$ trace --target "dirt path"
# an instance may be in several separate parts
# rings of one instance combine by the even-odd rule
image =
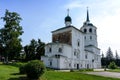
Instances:
[[[86,72],[86,74],[90,74],[102,76],[107,77],[120,78],[120,73],[114,72],[107,72],[103,71],[105,72]]]

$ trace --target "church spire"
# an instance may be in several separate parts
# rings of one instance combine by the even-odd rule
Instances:
[[[87,15],[86,22],[90,22],[89,18],[89,14],[88,7],[87,8]]]

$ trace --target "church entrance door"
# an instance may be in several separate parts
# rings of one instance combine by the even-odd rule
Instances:
[[[77,64],[77,69],[79,69],[79,64]]]

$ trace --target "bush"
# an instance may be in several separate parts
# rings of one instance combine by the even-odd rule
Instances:
[[[20,74],[25,74],[26,72],[26,64],[24,64],[20,66],[19,69],[20,73],[19,71]]]
[[[110,64],[108,66],[109,69],[116,69],[117,67],[115,63],[116,62],[110,62]]]
[[[70,72],[74,72],[74,70],[72,69],[70,69]]]
[[[9,63],[9,65],[17,67],[20,67],[26,63],[18,62],[12,62],[14,63]]]
[[[37,60],[31,60],[33,61],[29,61],[26,65],[25,68],[26,66],[26,73],[28,78],[33,79],[39,79],[39,78],[45,71],[45,67],[43,63],[41,61]]]

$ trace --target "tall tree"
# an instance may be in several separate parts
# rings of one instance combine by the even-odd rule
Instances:
[[[42,43],[40,39],[38,39],[38,45],[36,51],[36,57],[37,59],[41,59],[41,56],[44,55],[45,51],[44,46],[45,48],[45,43],[43,41]]]
[[[26,55],[26,59],[25,57],[26,61],[37,59],[39,59],[40,60],[42,55],[44,55],[44,50],[45,52],[44,48],[45,44],[43,41],[42,43],[40,39],[37,40],[39,41],[37,41],[34,39],[33,38],[30,42],[30,44],[25,46],[24,49]]]
[[[15,12],[10,12],[7,10],[6,9],[5,16],[1,18],[5,24],[3,28],[1,29],[0,30],[0,43],[2,46],[2,48],[4,52],[3,53],[5,54],[3,54],[6,58],[7,61],[9,57],[9,60],[14,59],[19,57],[19,53],[21,52],[22,47],[21,43],[21,39],[20,36],[22,35],[23,31],[22,30],[22,26],[20,26],[20,21],[22,20],[19,14]]]
[[[102,58],[104,58],[104,55],[102,51]]]
[[[115,58],[118,59],[119,59],[119,55],[118,54],[116,50],[116,52],[115,55],[116,53]]]
[[[24,49],[26,55],[26,59],[25,57],[26,61],[33,60],[35,59],[35,54],[36,54],[35,50],[36,52],[37,40],[36,42],[33,38],[30,42],[30,44],[25,46]]]
[[[107,53],[106,52],[106,57],[108,60],[112,60],[113,58],[113,53],[110,47],[109,46]]]
[[[102,53],[101,57],[102,55],[101,60],[101,64],[104,68],[106,65],[106,58],[104,56],[103,51]]]

